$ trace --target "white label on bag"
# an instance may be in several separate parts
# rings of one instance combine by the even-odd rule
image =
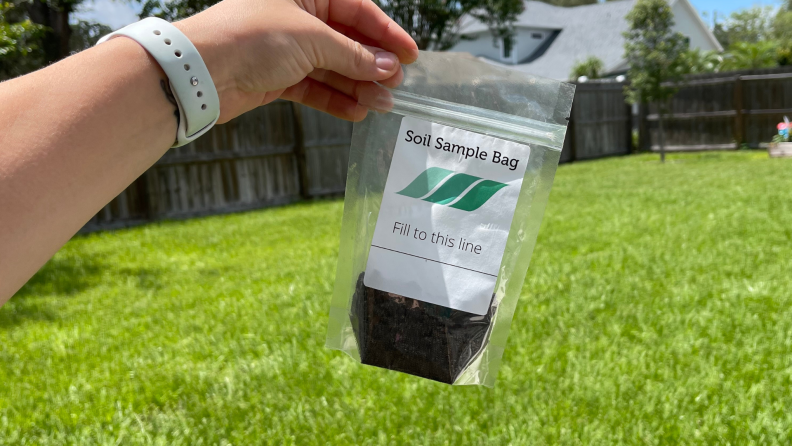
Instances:
[[[491,302],[499,269],[530,154],[529,146],[405,116],[402,121],[377,221],[363,283],[372,288],[479,315],[485,315]]]

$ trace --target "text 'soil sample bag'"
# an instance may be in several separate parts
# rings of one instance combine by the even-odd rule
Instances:
[[[389,108],[389,113],[372,113],[355,127],[351,146],[339,257],[326,346],[343,351],[363,363],[453,384],[494,385],[515,307],[519,297],[563,145],[574,89],[572,85],[490,65],[468,56],[444,53],[422,53],[417,62],[405,67],[405,81],[396,91],[377,89],[360,102],[378,109]]]

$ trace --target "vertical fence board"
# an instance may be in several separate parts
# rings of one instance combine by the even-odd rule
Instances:
[[[632,113],[631,108],[625,106],[624,83],[606,81],[602,82],[585,82],[577,85],[567,134],[560,162],[566,162],[606,157],[631,153],[632,149],[632,138],[624,135],[631,135],[632,129]]]

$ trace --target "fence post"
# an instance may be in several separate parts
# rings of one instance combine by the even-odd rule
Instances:
[[[140,197],[141,205],[143,216],[147,221],[153,221],[156,217],[156,212],[155,207],[156,199],[153,195],[155,191],[150,186],[150,182],[152,182],[153,170],[157,167],[151,167],[143,174],[138,182],[138,193]]]
[[[649,129],[648,114],[649,109],[648,104],[641,102],[639,105],[639,144],[638,151],[651,151],[651,145]]]
[[[625,100],[625,106],[626,118],[625,123],[627,153],[630,154],[636,151],[638,149],[633,146],[633,107],[630,103]]]
[[[300,109],[301,105],[291,101],[292,114],[294,129],[294,152],[297,163],[297,169],[300,194],[301,198],[306,199],[310,198],[306,151],[304,141],[304,131],[302,110]]]
[[[743,83],[742,76],[738,76],[735,78],[733,103],[735,110],[734,137],[736,146],[735,149],[739,149],[744,140],[745,122],[743,111]]]
[[[570,136],[570,157],[568,162],[572,162],[577,161],[577,144],[575,118],[575,104],[573,99],[573,104],[570,113],[569,122],[567,131]]]

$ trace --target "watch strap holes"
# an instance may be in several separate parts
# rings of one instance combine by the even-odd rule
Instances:
[[[177,58],[181,58],[182,56],[182,52],[179,50],[177,50],[173,53],[175,54]]]

